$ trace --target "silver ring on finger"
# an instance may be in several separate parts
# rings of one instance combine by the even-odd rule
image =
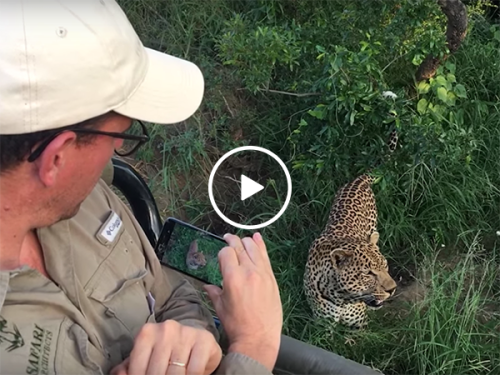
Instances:
[[[169,365],[172,365],[181,367],[185,367],[186,365],[186,364],[181,362],[175,361],[169,361]]]

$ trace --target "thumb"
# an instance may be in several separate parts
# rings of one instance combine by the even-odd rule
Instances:
[[[219,305],[222,292],[221,288],[215,285],[203,285],[204,290],[205,290],[213,304],[216,310],[218,310]]]

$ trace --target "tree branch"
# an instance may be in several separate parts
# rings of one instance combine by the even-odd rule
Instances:
[[[465,37],[468,23],[466,6],[459,0],[437,0],[437,2],[443,12],[446,16],[448,21],[446,34],[447,40],[447,46],[451,54],[457,51]],[[416,74],[417,81],[421,81],[430,78],[434,76],[440,64],[448,58],[448,55],[444,56],[443,61],[429,54],[419,67]]]
[[[292,96],[297,97],[299,97],[320,96],[322,94],[320,93],[311,92],[307,93],[298,93],[282,91],[270,89],[264,89],[260,91],[266,93],[267,92],[277,94]],[[245,88],[238,88],[237,91],[248,90]]]

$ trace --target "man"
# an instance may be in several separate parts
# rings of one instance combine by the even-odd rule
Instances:
[[[202,100],[204,84],[200,70],[192,63],[144,48],[123,12],[113,0],[45,0],[41,1],[7,0],[0,3],[0,154],[0,374],[18,374],[79,373],[150,374],[271,373],[279,349],[282,314],[279,293],[262,237],[258,233],[248,239],[226,234],[227,245],[219,255],[225,291],[213,286],[206,287],[229,339],[228,354],[223,358],[212,319],[191,285],[175,278],[160,265],[145,235],[132,214],[100,177],[115,151],[122,155],[132,152],[148,139],[146,128],[136,120],[166,124],[183,121],[194,113]]]

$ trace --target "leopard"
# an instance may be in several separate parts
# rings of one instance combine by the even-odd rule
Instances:
[[[314,317],[332,320],[334,324],[340,323],[353,329],[364,329],[367,325],[367,309],[380,309],[388,299],[394,295],[397,285],[389,273],[388,261],[379,249],[378,243],[380,235],[377,229],[378,212],[372,186],[376,178],[368,171],[341,187],[335,196],[326,225],[318,237],[314,240],[309,249],[303,280],[303,285],[306,299]],[[397,144],[397,133],[392,132],[388,143],[390,152],[393,152]]]
[[[207,263],[205,256],[202,252],[198,250],[198,244],[196,240],[193,240],[190,244],[190,246],[188,252],[186,256],[186,266],[191,270],[197,270],[197,269],[205,267]]]

